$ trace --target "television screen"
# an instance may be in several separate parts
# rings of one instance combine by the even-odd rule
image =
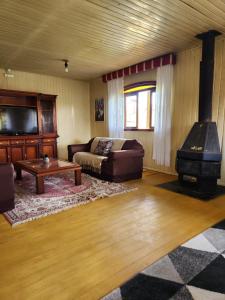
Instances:
[[[37,134],[38,132],[37,114],[37,110],[34,108],[27,107],[5,106],[0,106],[0,134],[13,135],[33,134]]]

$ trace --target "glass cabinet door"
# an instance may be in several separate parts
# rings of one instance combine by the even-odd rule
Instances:
[[[42,113],[42,130],[43,134],[52,133],[54,132],[54,102],[49,100],[48,101],[44,100],[40,100],[40,104]]]

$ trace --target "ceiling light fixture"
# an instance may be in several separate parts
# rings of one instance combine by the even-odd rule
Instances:
[[[6,70],[4,74],[6,78],[14,78],[14,74],[13,74],[11,69],[10,68],[6,69]]]
[[[66,71],[68,74],[69,70],[68,66],[69,60],[65,59],[61,60],[64,62],[65,69],[65,73]]]

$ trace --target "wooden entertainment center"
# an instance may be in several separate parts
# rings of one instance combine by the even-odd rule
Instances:
[[[40,158],[41,156],[46,154],[50,157],[57,158],[57,140],[58,134],[57,134],[56,111],[56,95],[51,95],[38,93],[6,90],[0,89],[0,106],[10,106],[35,108],[37,112],[37,134],[28,135],[6,135],[0,134],[0,162],[15,162],[21,160]]]

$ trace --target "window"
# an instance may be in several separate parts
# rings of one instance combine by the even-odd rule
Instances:
[[[142,82],[131,85],[125,87],[124,91],[125,97],[125,119],[124,130],[154,130],[155,118],[155,96],[156,82],[150,81],[152,82]]]

